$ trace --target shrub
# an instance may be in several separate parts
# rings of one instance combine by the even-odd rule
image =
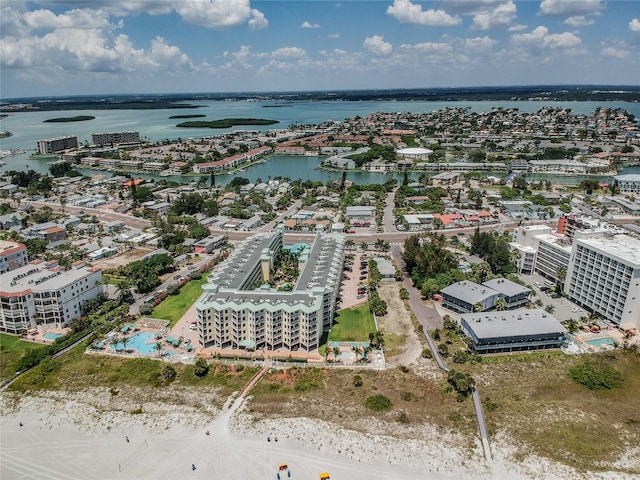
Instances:
[[[453,357],[453,361],[454,363],[463,364],[467,362],[470,358],[470,355],[466,352],[462,350],[459,350],[454,353]]]
[[[609,389],[621,387],[623,383],[623,377],[621,372],[607,365],[601,363],[591,362],[587,362],[573,367],[569,370],[569,377],[576,382],[590,389]]]
[[[163,370],[162,373],[162,378],[164,381],[168,383],[172,381],[176,378],[177,374],[176,370],[175,369],[172,365],[166,365]]]
[[[449,355],[449,349],[447,344],[445,343],[441,343],[443,344],[438,345],[438,351],[442,357],[447,358]]]
[[[359,387],[363,386],[363,380],[361,376],[359,375],[354,375],[352,382],[354,387]]]
[[[457,394],[457,400],[460,402],[464,400],[471,392],[475,383],[474,379],[470,374],[452,369],[447,373],[447,381],[453,388]]]
[[[424,348],[421,353],[422,357],[427,359],[431,359],[433,358],[433,354],[431,350],[428,348]]]
[[[144,303],[140,305],[139,310],[140,314],[143,315],[147,315],[151,314],[153,310],[153,306],[151,304],[147,303]]]
[[[207,375],[208,371],[209,368],[206,360],[202,358],[200,358],[196,360],[195,365],[194,374],[199,377],[203,377]]]
[[[405,424],[409,424],[410,422],[408,415],[404,412],[400,412],[397,419],[398,423]]]
[[[379,394],[373,396],[367,397],[364,402],[365,407],[369,408],[370,410],[377,411],[383,411],[390,410],[393,406],[393,404],[389,398],[383,395]]]

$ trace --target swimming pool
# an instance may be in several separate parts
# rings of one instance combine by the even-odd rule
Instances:
[[[594,339],[588,340],[586,340],[585,343],[595,347],[598,348],[604,345],[613,347],[614,343],[612,338],[610,337],[605,337],[601,338]]]
[[[156,342],[146,343],[153,340],[154,334],[151,332],[140,332],[130,337],[126,344],[126,349],[135,349],[141,354],[151,354],[157,352],[156,346]],[[111,343],[110,349],[118,351],[123,350],[123,344],[120,340],[117,344]]]
[[[50,332],[49,333],[45,333],[43,336],[45,339],[54,340],[63,336],[63,334]]]

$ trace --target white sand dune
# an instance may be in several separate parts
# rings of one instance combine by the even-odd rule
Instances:
[[[287,463],[293,479],[318,479],[320,472],[328,471],[333,479],[365,478],[369,480],[386,479],[470,479],[581,478],[570,470],[535,458],[524,464],[515,464],[504,458],[509,446],[497,449],[492,465],[485,464],[481,451],[472,452],[433,441],[397,439],[383,434],[373,435],[350,431],[322,421],[303,418],[257,421],[242,411],[243,400],[230,399],[226,408],[212,419],[208,413],[162,414],[145,413],[138,415],[116,410],[103,411],[82,402],[66,401],[46,396],[22,398],[17,407],[3,397],[0,425],[0,478],[7,479],[205,479],[276,479],[279,464]],[[626,478],[623,476],[590,474],[589,478]]]

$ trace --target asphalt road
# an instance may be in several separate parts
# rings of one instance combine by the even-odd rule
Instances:
[[[104,222],[123,221],[126,226],[131,228],[142,229],[151,226],[151,221],[146,219],[137,217],[127,214],[120,213],[107,209],[81,207],[66,204],[64,210],[66,213],[95,215],[97,219]],[[34,201],[22,200],[20,204],[25,204],[32,205],[35,209],[40,209],[46,206],[57,212],[62,210],[61,205],[57,202]]]

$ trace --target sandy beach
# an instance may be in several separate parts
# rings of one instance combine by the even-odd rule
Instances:
[[[494,461],[489,465],[484,462],[480,447],[471,448],[455,447],[456,437],[433,431],[433,440],[398,439],[384,433],[384,423],[380,422],[380,434],[363,434],[318,420],[295,418],[256,421],[245,409],[247,399],[229,398],[222,410],[210,407],[198,410],[188,407],[182,412],[150,399],[144,406],[144,413],[134,414],[109,398],[108,392],[95,390],[75,393],[47,392],[17,400],[9,392],[2,395],[0,429],[0,477],[4,479],[183,479],[276,479],[279,464],[286,463],[293,478],[316,480],[321,472],[328,471],[333,479],[351,479],[357,477],[372,479],[447,479],[454,478],[507,479],[632,478],[615,474],[580,474],[568,468],[535,457],[516,464],[509,458],[514,451],[505,438],[495,438]]]

